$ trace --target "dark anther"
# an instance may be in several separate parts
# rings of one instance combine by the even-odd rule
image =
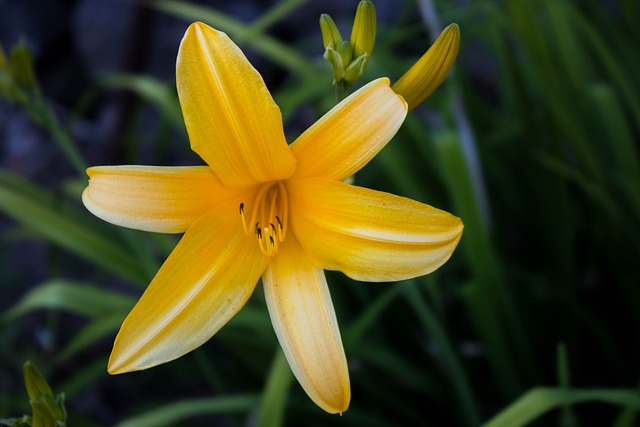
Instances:
[[[259,227],[258,229],[257,227],[256,232],[258,239],[261,239],[262,237],[262,231]]]
[[[269,239],[272,246],[275,246],[275,242],[272,236],[269,236]]]
[[[242,215],[244,211],[244,204],[242,201],[239,206],[239,213]]]
[[[275,216],[275,218],[278,224],[280,229],[281,229],[282,231],[283,227],[282,223],[279,217],[277,216]]]

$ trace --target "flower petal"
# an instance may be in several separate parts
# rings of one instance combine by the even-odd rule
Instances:
[[[226,190],[208,167],[103,166],[89,168],[86,173],[90,176],[89,185],[83,193],[83,202],[89,211],[103,220],[118,225],[148,231],[168,233],[182,233],[198,218],[225,200],[237,195],[237,191]]]
[[[268,262],[268,258],[262,254],[253,236],[244,235],[238,212],[239,198],[220,206],[197,220],[189,229],[159,271],[132,311],[125,320],[115,341],[108,368],[110,374],[115,374],[144,369],[175,359],[200,346],[210,338],[241,309],[249,297]]]
[[[421,103],[431,94],[436,90],[445,79],[453,65],[458,54],[460,39],[460,31],[457,24],[452,24],[443,30],[439,37],[427,51],[392,87],[395,92],[403,96],[407,102],[411,110]]]
[[[242,52],[226,35],[202,23],[196,22],[188,28],[180,46],[177,61],[177,89],[192,148],[208,163],[226,187],[245,187],[255,183],[288,178],[295,170],[295,160],[285,140],[280,110],[273,100],[260,75],[251,65]]]
[[[406,115],[407,106],[403,99],[390,89],[388,79],[382,78],[371,82],[355,92],[332,109],[299,137],[290,147],[299,162],[294,177],[322,177],[342,180],[354,174],[370,161],[393,137],[401,125]]]
[[[343,413],[350,403],[350,385],[348,369],[335,314],[324,273],[321,269],[314,266],[306,256],[293,235],[289,235],[267,268],[262,277],[266,300],[271,319],[282,348],[294,374],[307,394],[316,404],[329,413]]]
[[[406,198],[320,178],[309,178],[287,181],[291,204],[291,225],[307,255],[317,266],[331,270],[338,270],[355,279],[374,282],[403,280],[432,272],[448,260],[460,239],[463,227],[460,219],[446,212]]]

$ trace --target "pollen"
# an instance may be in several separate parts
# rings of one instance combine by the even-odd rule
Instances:
[[[285,185],[280,181],[264,183],[260,188],[256,194],[254,200],[247,202],[241,202],[239,206],[239,212],[244,230],[246,235],[254,235],[261,250],[266,256],[273,256],[277,254],[279,244],[283,242],[286,236],[287,229],[289,201]]]

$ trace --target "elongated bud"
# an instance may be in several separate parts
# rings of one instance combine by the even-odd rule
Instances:
[[[362,0],[358,5],[353,25],[350,39],[353,50],[353,59],[358,58],[366,53],[365,65],[373,50],[375,42],[376,30],[376,13],[375,8],[372,2],[368,0]]]
[[[350,42],[346,40],[343,40],[339,45],[337,50],[341,58],[342,62],[342,63],[345,68],[348,67],[351,62],[352,58],[352,48]]]
[[[60,394],[54,399],[52,389],[33,363],[28,360],[23,367],[24,377],[30,404],[32,409],[31,427],[62,427],[66,426],[66,410],[64,406],[64,394]]]
[[[459,49],[460,39],[460,31],[457,24],[451,24],[444,29],[436,41],[420,59],[391,87],[395,92],[404,97],[409,106],[409,110],[414,108],[425,100],[445,79],[453,65]]]
[[[10,66],[11,72],[15,80],[24,86],[27,90],[32,91],[36,88],[36,82],[33,70],[33,61],[31,53],[26,45],[21,42],[12,49],[10,57]]]
[[[322,14],[320,17],[320,24],[323,41],[325,49],[330,48],[337,49],[341,42],[342,42],[342,38],[338,29],[331,17],[327,14]]]
[[[27,361],[23,367],[23,373],[29,399],[33,400],[45,395],[53,399],[53,392],[47,382],[36,367],[31,361]]]

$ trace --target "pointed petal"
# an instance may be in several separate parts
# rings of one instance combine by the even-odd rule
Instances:
[[[220,206],[196,221],[189,229],[159,271],[132,311],[125,320],[115,341],[108,368],[110,373],[115,374],[144,369],[175,359],[200,346],[210,338],[241,309],[251,294],[268,261],[261,252],[253,236],[244,235],[238,212],[239,200],[234,200]]]
[[[401,125],[406,115],[407,107],[403,99],[394,93],[389,87],[389,79],[381,78],[366,85],[351,95],[331,110],[299,137],[290,147],[299,162],[294,177],[321,177],[342,180],[352,175],[369,162],[393,137]]]
[[[453,65],[458,54],[460,39],[460,31],[457,24],[452,24],[444,29],[436,41],[427,51],[392,87],[394,91],[404,97],[408,104],[410,111],[421,103],[432,93],[436,90],[445,79]]]
[[[334,310],[324,274],[322,270],[314,266],[306,256],[293,235],[289,235],[280,248],[277,256],[273,258],[262,277],[266,300],[272,322],[282,348],[294,374],[307,394],[316,404],[329,413],[343,413],[350,403],[350,384],[347,363]]]
[[[208,167],[103,166],[86,169],[90,178],[89,185],[83,193],[83,202],[89,211],[105,221],[122,226],[141,230],[166,233],[182,233],[198,218],[225,200],[237,195],[237,191],[226,190]]]
[[[260,75],[251,65],[242,52],[226,35],[198,21],[188,28],[180,46],[177,62],[177,89],[192,148],[208,163],[226,187],[245,187],[260,182],[289,178],[295,169],[295,160],[285,140],[280,110],[273,100]]]
[[[366,281],[396,281],[415,277],[432,272],[448,260],[460,239],[463,227],[460,219],[446,212],[406,198],[320,178],[309,178],[287,181],[291,206],[291,225],[302,246],[309,257],[317,266],[330,270],[338,270],[355,279]]]

